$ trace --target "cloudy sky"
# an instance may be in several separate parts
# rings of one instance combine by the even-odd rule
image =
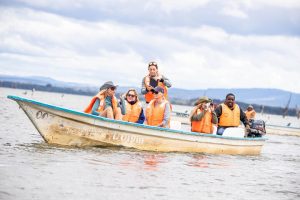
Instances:
[[[158,62],[160,71],[171,80],[173,87],[191,89],[222,88],[277,88],[300,93],[300,0],[154,0],[150,1],[136,0],[129,1],[123,0],[0,0],[0,74],[24,76],[47,76],[58,80],[83,83],[97,86],[110,79],[122,86],[140,86],[142,77],[147,73],[147,62],[152,61]]]

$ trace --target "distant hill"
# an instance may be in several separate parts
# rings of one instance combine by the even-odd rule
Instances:
[[[32,76],[22,77],[16,76],[0,75],[0,81],[5,81],[23,83],[41,85],[45,85],[49,84],[56,87],[60,87],[77,88],[96,88],[93,86],[91,86],[87,84],[82,84],[70,82],[59,81],[48,77],[36,76]]]
[[[169,91],[170,96],[174,98],[188,99],[192,99],[197,98],[204,95],[209,97],[213,99],[217,99],[221,100],[225,99],[226,94],[231,93],[236,94],[236,100],[239,101],[251,104],[266,105],[271,106],[284,107],[286,106],[290,96],[292,93],[291,101],[289,107],[294,108],[296,107],[296,105],[300,106],[300,94],[282,90],[276,89],[251,88],[249,89],[236,89],[238,88],[230,89],[218,89],[196,90],[187,90],[183,89],[171,88]]]
[[[177,99],[188,100],[195,99],[201,96],[205,95],[213,99],[223,100],[228,92],[235,93],[237,101],[246,103],[251,104],[271,106],[278,107],[285,107],[291,94],[292,96],[289,108],[295,108],[297,104],[300,107],[300,94],[282,90],[276,89],[251,88],[249,89],[238,88],[228,89],[208,89],[192,90],[173,88],[169,88],[169,96],[173,99]],[[5,81],[19,83],[25,83],[35,85],[41,85],[45,86],[70,88],[70,93],[73,91],[71,90],[84,92],[84,94],[93,94],[97,92],[100,86],[94,86],[83,84],[68,82],[60,81],[47,77],[34,76],[26,77],[9,76],[5,75],[0,75],[0,81]],[[123,93],[131,87],[121,87],[117,88],[119,93]],[[134,87],[139,91],[140,91],[140,88]]]

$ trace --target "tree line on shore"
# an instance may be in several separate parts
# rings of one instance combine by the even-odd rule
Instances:
[[[90,90],[77,89],[73,88],[63,87],[52,86],[51,84],[43,85],[32,84],[28,83],[24,83],[5,81],[0,81],[0,87],[12,88],[28,90],[34,91],[32,90],[39,91],[54,92],[66,94],[73,94],[89,96],[93,96],[98,91]],[[258,113],[273,114],[277,115],[290,116],[297,116],[299,119],[300,115],[299,111],[295,108],[286,108],[269,106],[265,105],[251,104]],[[197,99],[188,99],[190,100],[175,98],[170,98],[171,103],[174,104],[180,105],[193,106]],[[237,104],[243,109],[241,110],[246,110],[249,104],[247,103],[237,101]],[[219,99],[213,99],[214,104],[219,104],[223,101]],[[143,100],[143,96],[141,94],[139,99]],[[119,94],[116,95],[119,96]]]

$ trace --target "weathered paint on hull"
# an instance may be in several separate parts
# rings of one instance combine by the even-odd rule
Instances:
[[[168,152],[195,152],[219,154],[259,155],[265,139],[242,139],[226,138],[217,136],[197,134],[190,132],[177,131],[168,129],[164,129],[156,127],[152,127],[125,122],[111,120],[61,108],[52,106],[46,106],[41,103],[37,104],[33,102],[29,102],[12,99],[17,101],[20,106],[25,112],[46,142],[55,144],[73,146],[122,146],[142,150]]]
[[[142,150],[154,151],[169,152],[201,152],[219,154],[240,154],[255,155],[259,154],[261,150],[261,146],[243,146],[245,145],[237,146],[233,146],[229,144],[221,143],[209,143],[198,141],[191,141],[181,140],[165,137],[161,137],[142,135],[136,135],[129,132],[121,132],[117,130],[109,130],[103,131],[102,128],[95,128],[92,134],[90,131],[86,131],[86,125],[81,125],[81,128],[75,128],[74,123],[72,127],[61,127],[56,125],[51,127],[49,131],[50,133],[45,136],[48,143],[60,144],[61,145],[84,146],[122,146],[134,148]]]

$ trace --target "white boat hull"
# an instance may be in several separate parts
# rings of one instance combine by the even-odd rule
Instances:
[[[241,138],[225,137],[214,135],[201,134],[162,128],[120,121],[112,120],[75,111],[38,102],[32,100],[24,99],[19,97],[9,96],[8,98],[15,100],[24,111],[47,143],[71,146],[122,146],[142,150],[168,152],[195,152],[219,154],[259,155],[265,140],[264,138]]]

